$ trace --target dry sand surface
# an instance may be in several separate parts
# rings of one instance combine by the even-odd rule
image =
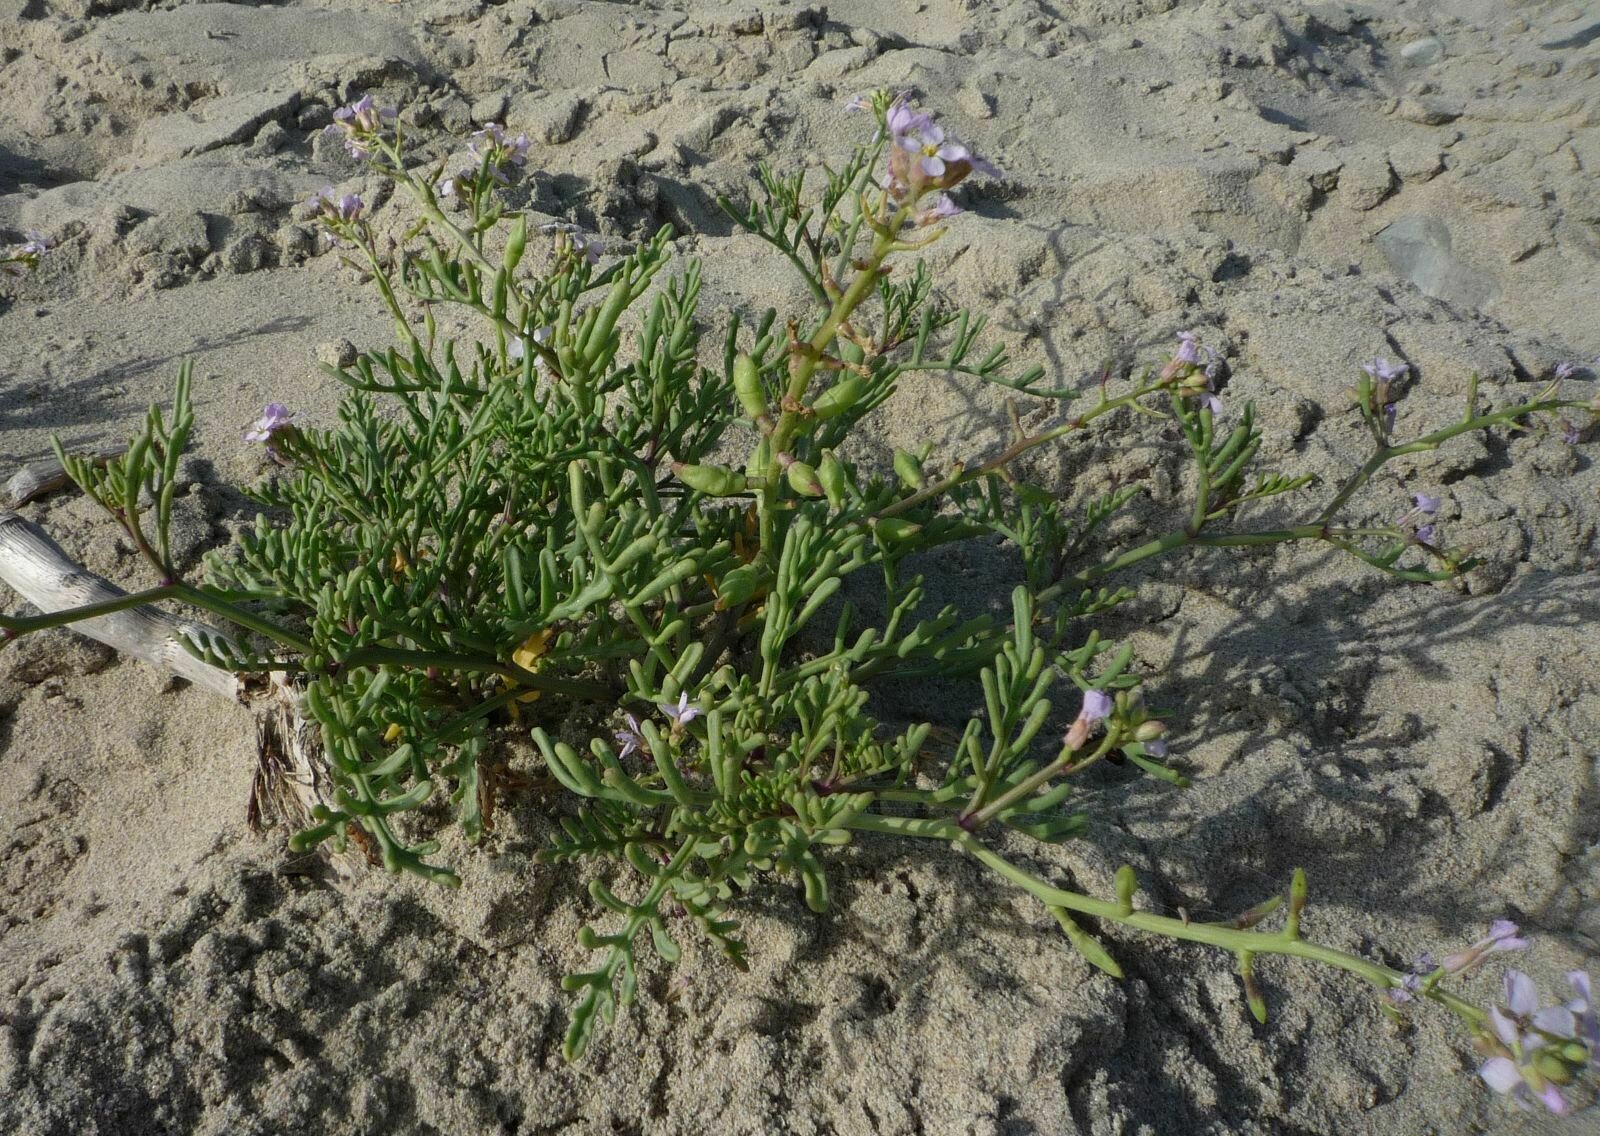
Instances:
[[[1169,350],[1183,327],[1225,350],[1227,406],[1258,405],[1271,462],[1331,479],[1366,452],[1344,390],[1360,362],[1382,354],[1412,366],[1399,429],[1419,433],[1459,415],[1466,376],[1477,371],[1491,406],[1533,395],[1556,363],[1600,354],[1600,14],[1594,4],[1482,0],[1383,3],[1138,0],[754,0],[189,3],[130,0],[0,0],[0,237],[42,229],[59,245],[0,305],[0,459],[9,467],[46,457],[51,433],[82,450],[122,440],[186,358],[195,360],[198,434],[176,533],[186,565],[251,515],[236,487],[261,473],[239,433],[271,398],[325,420],[339,394],[315,362],[388,337],[377,299],[317,247],[303,199],[326,184],[362,192],[393,231],[405,213],[321,131],[334,107],[366,91],[395,106],[424,156],[459,152],[476,124],[502,119],[535,139],[516,203],[600,232],[612,252],[669,221],[707,266],[706,324],[719,332],[729,305],[802,304],[784,264],[715,211],[716,193],[743,194],[760,158],[784,168],[843,156],[866,123],[843,103],[875,87],[907,88],[1006,175],[962,188],[963,215],[931,256],[945,295],[993,313],[992,339],[1083,388]],[[342,886],[289,863],[281,833],[250,837],[243,818],[255,757],[249,715],[61,632],[0,654],[0,1132],[20,1134],[277,1133],[1433,1133],[1545,1131],[1484,1091],[1460,1031],[1436,1013],[1396,1029],[1357,980],[1273,960],[1260,964],[1273,1021],[1255,1027],[1225,956],[1108,933],[1129,978],[1115,983],[1072,954],[1047,914],[952,855],[864,840],[836,859],[836,911],[817,918],[782,880],[744,906],[753,970],[738,975],[706,949],[644,976],[640,999],[574,1068],[558,1054],[569,1006],[558,979],[586,961],[574,938],[590,911],[580,874],[531,864],[550,827],[536,797],[510,798],[482,849],[445,845],[467,880],[459,893],[372,873]],[[1158,701],[1179,708],[1174,748],[1196,783],[1186,794],[1112,772],[1089,782],[1092,840],[1058,849],[1012,849],[1041,871],[1106,895],[1118,862],[1138,867],[1150,908],[1220,918],[1278,890],[1297,863],[1312,876],[1311,933],[1394,964],[1470,941],[1495,917],[1519,918],[1537,944],[1521,963],[1545,984],[1597,957],[1600,477],[1594,429],[1576,449],[1548,431],[1470,438],[1392,466],[1351,513],[1386,524],[1418,489],[1444,497],[1438,521],[1487,560],[1461,588],[1401,586],[1318,550],[1191,555],[1150,570],[1140,600],[1106,628],[1133,641]],[[1160,491],[1141,518],[1154,522],[1184,491],[1174,437],[1152,424],[1124,451],[1107,432],[1035,464],[1035,474],[1076,497],[1146,474]],[[995,436],[996,400],[952,377],[903,391],[861,451],[930,437],[950,455],[981,451]],[[25,509],[93,569],[131,586],[152,581],[85,500],[65,494]],[[993,563],[945,563],[938,588],[989,602]],[[976,707],[965,687],[905,706],[957,725]],[[1592,1112],[1560,1130],[1600,1132]],[[1494,967],[1469,989],[1488,1001]],[[1591,363],[1570,390],[1593,392]]]

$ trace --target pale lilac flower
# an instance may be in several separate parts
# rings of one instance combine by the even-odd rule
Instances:
[[[1561,431],[1560,436],[1567,445],[1577,445],[1581,438],[1582,428],[1562,417],[1560,421]]]
[[[294,414],[283,405],[275,402],[271,402],[266,405],[263,415],[243,435],[243,441],[254,443],[271,443],[275,434],[289,426]]]
[[[906,97],[903,93],[895,99],[886,114],[886,123],[895,145],[901,145],[908,136],[916,135],[932,125],[931,117],[924,113],[912,110]]]
[[[25,234],[25,241],[16,251],[14,255],[38,257],[48,251],[51,246],[49,239],[36,231],[29,230]]]
[[[470,193],[476,182],[477,170],[473,168],[464,168],[454,176],[443,179],[437,183],[436,189],[440,196],[450,198]]]
[[[967,148],[953,139],[947,141],[945,131],[936,124],[928,123],[914,136],[903,136],[900,141],[901,147],[914,156],[918,156],[918,165],[924,175],[930,178],[940,178],[945,174],[948,163],[966,160],[969,156]]]
[[[1557,380],[1564,380],[1573,376],[1578,370],[1578,364],[1570,361],[1565,361],[1554,367],[1553,377]]]
[[[580,226],[566,222],[549,222],[540,226],[540,231],[549,234],[564,234],[574,252],[582,256],[591,267],[597,264],[603,250],[600,237],[587,235]]]
[[[472,134],[468,147],[468,153],[481,164],[486,161],[489,175],[502,184],[508,181],[506,168],[508,164],[520,167],[525,165],[530,141],[525,134],[520,134],[515,138],[509,138],[501,124],[491,122]]]
[[[1401,527],[1409,527],[1415,529],[1415,535],[1423,544],[1431,544],[1435,534],[1435,525],[1425,520],[1435,515],[1441,504],[1441,499],[1419,491],[1410,496],[1414,507],[1397,518],[1396,524]]]
[[[617,756],[619,760],[626,760],[630,755],[646,746],[646,740],[642,734],[639,720],[631,713],[625,711],[626,728],[614,732],[613,737],[619,748]]]
[[[1092,688],[1084,692],[1079,718],[1094,722],[1102,721],[1111,714],[1114,707],[1114,698],[1102,691]]]
[[[1114,701],[1111,696],[1097,689],[1091,688],[1084,692],[1079,714],[1068,730],[1064,738],[1064,743],[1068,749],[1079,750],[1084,745],[1095,725],[1109,716],[1114,708]]]
[[[1205,391],[1199,397],[1200,404],[1215,416],[1220,415],[1223,411],[1223,404],[1219,397],[1209,391]]]
[[[1562,1095],[1558,1086],[1539,1077],[1541,1087],[1536,1095],[1525,1077],[1525,1073],[1533,1071],[1523,1069],[1510,1059],[1502,1056],[1495,1056],[1486,1060],[1479,1068],[1479,1075],[1493,1091],[1508,1096],[1524,1108],[1532,1108],[1535,1097],[1554,1115],[1567,1115],[1571,1106]]]
[[[1466,950],[1446,957],[1440,965],[1449,973],[1460,973],[1476,968],[1489,954],[1505,951],[1526,949],[1529,941],[1519,937],[1517,924],[1509,920],[1496,920],[1492,924],[1487,936],[1475,943]]]
[[[1164,738],[1155,738],[1142,743],[1145,753],[1153,758],[1164,759],[1169,756],[1169,747]]]
[[[1370,362],[1363,365],[1361,369],[1372,377],[1386,383],[1394,381],[1407,373],[1410,369],[1408,365],[1403,363],[1391,363],[1386,357],[1376,357]]]
[[[872,101],[870,95],[860,94],[855,94],[847,102],[844,109],[848,111],[865,111],[872,109]]]
[[[677,703],[657,703],[658,709],[673,722],[675,728],[680,729],[686,726],[701,714],[700,708],[689,705],[687,692],[681,692]]]

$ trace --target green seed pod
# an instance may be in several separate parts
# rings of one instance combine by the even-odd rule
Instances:
[[[772,462],[772,453],[771,440],[769,436],[763,435],[751,452],[751,456],[747,464],[746,474],[751,477],[764,477],[769,475]]]
[[[908,451],[896,449],[893,456],[893,467],[907,489],[918,490],[924,486],[924,476],[920,460]]]
[[[505,314],[507,303],[509,280],[509,271],[503,268],[496,272],[492,285],[491,300],[491,312],[497,320],[503,318]]]
[[[817,470],[807,463],[796,461],[787,466],[786,474],[790,485],[798,494],[811,497],[818,497],[824,495],[824,488],[819,479]]]
[[[828,420],[854,407],[866,392],[868,382],[859,376],[850,376],[837,383],[817,397],[811,407],[817,420]]]
[[[733,368],[733,383],[735,392],[742,407],[750,418],[757,421],[768,415],[768,407],[756,363],[748,354],[741,353],[735,361]]]
[[[835,508],[842,508],[845,499],[847,484],[846,474],[842,464],[831,450],[825,450],[817,471],[818,479],[831,505]]]
[[[527,241],[527,216],[522,214],[518,219],[508,239],[503,258],[504,271],[509,275],[515,271],[524,253]]]
[[[673,463],[673,472],[683,483],[691,488],[711,496],[730,496],[744,492],[748,487],[748,478],[726,467],[720,466]]]
[[[922,525],[899,518],[886,518],[877,522],[876,531],[880,537],[891,542],[898,542],[908,539],[921,531]]]

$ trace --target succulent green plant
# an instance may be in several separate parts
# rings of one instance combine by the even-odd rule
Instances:
[[[1446,1005],[1535,1093],[1561,1082],[1485,1012],[1443,989],[1450,966],[1411,975],[1303,938],[1306,876],[1233,922],[1212,925],[1137,910],[1132,869],[1118,873],[1115,897],[1097,898],[1057,886],[1003,857],[991,835],[1006,829],[1046,843],[1083,836],[1074,775],[1109,759],[1183,786],[1126,646],[1102,638],[1093,619],[1133,596],[1117,573],[1177,549],[1321,542],[1405,582],[1451,579],[1472,563],[1437,538],[1428,496],[1394,526],[1347,527],[1342,509],[1390,459],[1569,406],[1553,386],[1532,400],[1480,412],[1473,391],[1458,422],[1408,442],[1395,439],[1388,362],[1373,361],[1355,390],[1375,451],[1301,523],[1251,528],[1252,504],[1308,489],[1311,478],[1254,469],[1262,433],[1251,406],[1226,413],[1213,387],[1219,360],[1186,332],[1171,357],[1088,400],[983,342],[983,316],[942,306],[920,252],[959,211],[946,192],[990,168],[903,99],[882,91],[863,103],[876,128],[837,170],[759,171],[756,199],[724,210],[794,265],[815,304],[804,313],[725,318],[719,349],[703,346],[699,265],[673,265],[669,231],[609,260],[583,234],[505,210],[497,186],[515,176],[527,146],[495,125],[475,135],[468,169],[412,168],[393,118],[364,99],[330,127],[413,197],[421,219],[395,254],[381,252],[360,198],[324,192],[314,203],[330,238],[374,283],[392,315],[398,341],[329,371],[347,389],[337,423],[321,429],[273,405],[248,437],[269,447],[277,472],[252,492],[263,510],[235,546],[209,555],[203,584],[177,580],[165,536],[176,462],[192,420],[185,371],[169,418],[155,411],[125,456],[102,466],[62,456],[75,480],[113,515],[163,575],[159,588],[84,608],[0,621],[9,636],[169,598],[204,608],[251,633],[247,647],[219,635],[192,643],[197,654],[230,672],[287,675],[322,742],[331,790],[291,842],[297,850],[359,838],[387,869],[458,882],[414,814],[445,797],[469,839],[485,831],[485,763],[504,722],[525,720],[548,772],[575,800],[543,862],[610,859],[632,870],[632,891],[589,885],[602,918],[581,937],[598,962],[566,983],[578,996],[564,1050],[573,1059],[637,989],[638,943],[675,962],[684,914],[738,966],[744,958],[733,901],[769,875],[797,877],[813,910],[829,905],[828,852],[864,833],[934,841],[970,857],[1045,905],[1090,964],[1120,976],[1118,964],[1081,919],[1209,944],[1235,954],[1250,1011],[1265,1019],[1255,960],[1279,953],[1347,969],[1385,992],[1387,1009],[1421,997]],[[1075,509],[1016,474],[1017,459],[1116,415],[1176,422],[1195,466],[1194,499],[1177,528],[1130,544],[1106,539],[1107,524],[1141,492],[1132,484]],[[873,476],[842,456],[843,442],[911,376],[949,373],[1071,410],[1032,434],[1012,407],[1010,440],[990,455],[895,452],[891,476]],[[929,608],[918,559],[943,545],[1000,539],[1015,549],[1018,569],[1006,614]],[[870,714],[876,690],[932,676],[976,682],[985,708],[952,743],[936,742],[927,722],[887,726]],[[476,313],[485,331],[477,342],[441,337],[434,313],[447,305]],[[846,595],[856,575],[877,593],[871,616]],[[550,241],[547,272],[525,268],[530,243]],[[1556,1063],[1575,1070],[1593,1049],[1587,1037]]]

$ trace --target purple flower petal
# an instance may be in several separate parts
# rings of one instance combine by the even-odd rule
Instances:
[[[1498,1007],[1492,1006],[1488,1012],[1492,1029],[1501,1042],[1508,1047],[1513,1047],[1517,1044],[1520,1032],[1517,1022],[1507,1015]]]
[[[1092,688],[1084,692],[1083,701],[1080,711],[1079,718],[1088,722],[1095,722],[1108,718],[1114,707],[1114,701],[1111,696],[1099,690]]]
[[[1558,1085],[1547,1082],[1538,1094],[1538,1098],[1552,1114],[1559,1116],[1566,1116],[1571,1110],[1571,1106],[1561,1093]]]
[[[1487,1059],[1478,1070],[1479,1075],[1492,1090],[1498,1093],[1506,1094],[1511,1092],[1523,1083],[1521,1072],[1512,1061],[1505,1057],[1498,1056]]]
[[[1512,1015],[1521,1018],[1529,1018],[1539,1010],[1539,999],[1536,983],[1527,975],[1521,971],[1511,970],[1504,975],[1505,1005]]]
[[[1391,363],[1386,357],[1376,357],[1370,362],[1363,365],[1361,369],[1371,376],[1385,382],[1393,381],[1407,373],[1409,366],[1403,363]]]
[[[1532,1017],[1531,1023],[1534,1028],[1544,1033],[1569,1040],[1576,1036],[1576,1023],[1574,1013],[1564,1006],[1556,1006],[1538,1010]]]

